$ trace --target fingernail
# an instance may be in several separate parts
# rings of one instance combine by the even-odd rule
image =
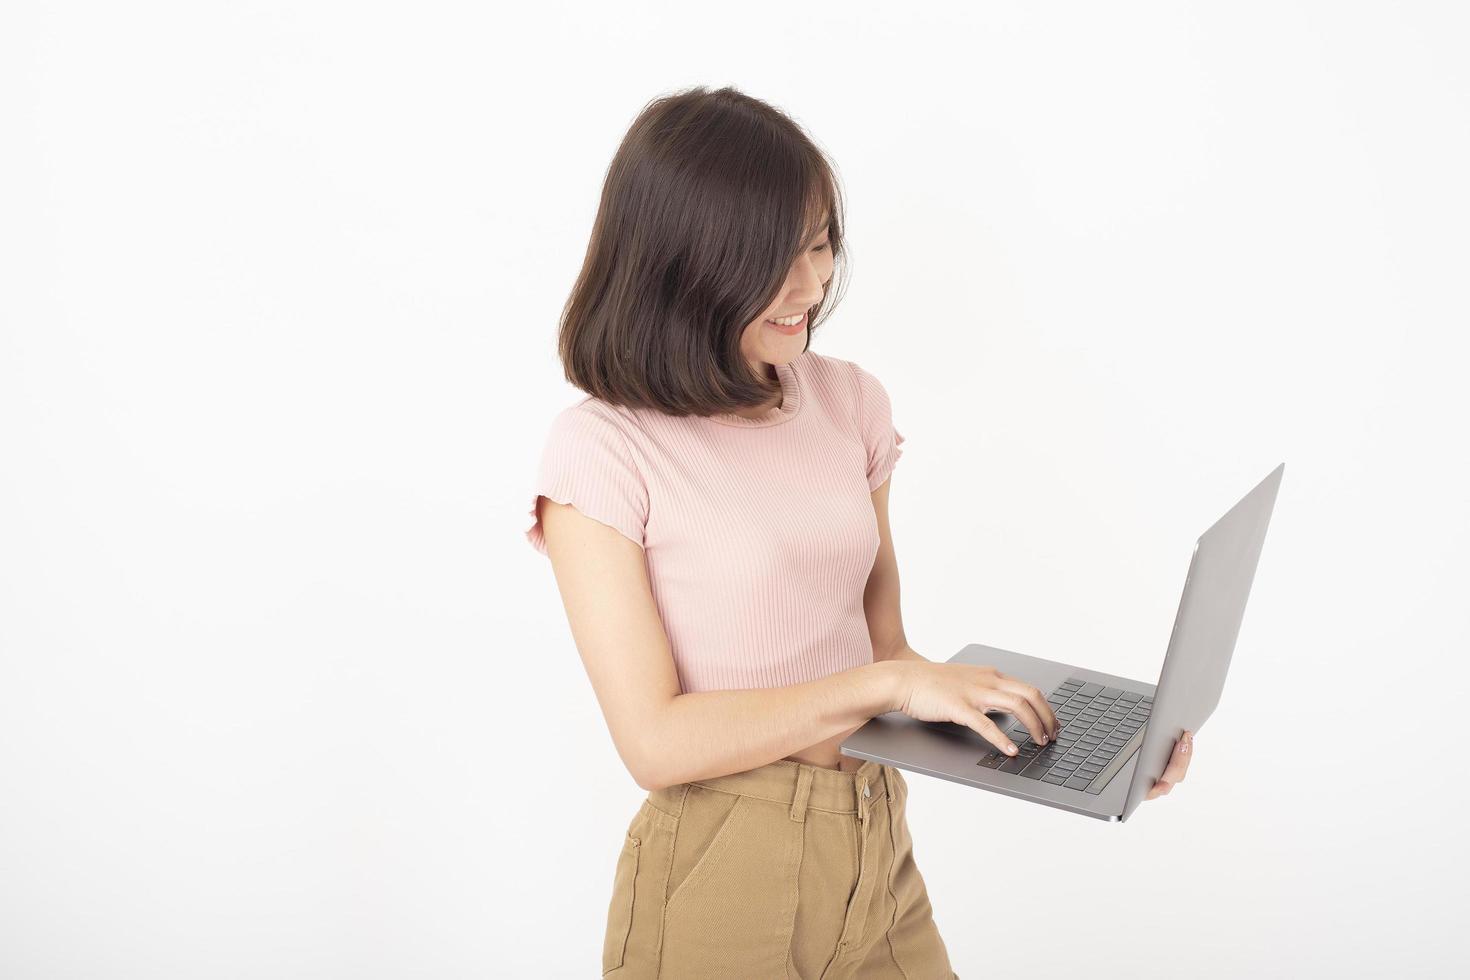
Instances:
[[[1007,752],[1010,754],[1015,754],[1018,750],[1014,743],[1007,743]]]

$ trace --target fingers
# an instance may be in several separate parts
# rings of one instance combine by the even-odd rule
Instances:
[[[971,728],[1001,751],[1009,755],[1014,755],[1017,749],[1008,736],[980,710],[972,708],[957,720]]]
[[[997,673],[997,685],[1021,697],[1037,716],[1046,733],[1054,738],[1060,729],[1060,723],[1044,693],[1034,686],[1007,675]],[[1035,739],[1036,733],[1033,729],[1032,735]]]
[[[1045,744],[1057,735],[1060,724],[1046,699],[1037,688],[1001,674],[996,676],[995,687],[984,690],[983,698],[990,703],[986,706],[1000,707],[1017,717],[1030,732],[1032,738],[1039,744]]]
[[[1038,715],[1035,709],[1027,699],[1019,695],[1006,693],[1000,696],[1007,698],[1012,702],[1007,710],[1018,718],[1029,731],[1033,740],[1039,744],[1045,745],[1050,739],[1052,730]]]
[[[1159,779],[1172,783],[1181,782],[1184,778],[1193,755],[1193,732],[1185,731],[1177,741],[1173,752],[1164,772]]]
[[[1145,800],[1151,800],[1168,794],[1177,783],[1183,780],[1193,754],[1193,732],[1185,731],[1177,741],[1174,750],[1163,774],[1146,795]]]

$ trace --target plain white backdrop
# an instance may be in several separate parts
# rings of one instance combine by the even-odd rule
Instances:
[[[1120,826],[912,775],[914,851],[960,977],[1446,977],[1466,971],[1465,730],[1470,469],[1466,451],[1470,106],[1466,13],[1455,3],[479,4],[29,3],[0,16],[0,461],[0,976],[11,979],[595,977],[619,842],[643,794],[620,764],[572,642],[549,563],[525,542],[533,469],[552,416],[582,394],[563,382],[554,348],[557,317],[581,262],[607,161],[644,102],[685,86],[733,84],[788,111],[835,160],[847,198],[852,280],[812,348],[858,362],[885,382],[906,444],[890,496],[909,641],[937,661],[972,641],[1156,680],[1195,537],[1279,462],[1288,464],[1221,704],[1201,731],[1189,779]]]

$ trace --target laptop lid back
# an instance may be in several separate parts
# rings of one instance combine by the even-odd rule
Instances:
[[[1198,731],[1219,701],[1284,469],[1284,461],[1200,537],[1193,554],[1143,740],[1122,816],[1125,821],[1165,770],[1177,738],[1184,730]]]

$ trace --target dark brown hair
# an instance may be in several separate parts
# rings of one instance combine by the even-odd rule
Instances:
[[[846,268],[841,192],[826,156],[794,121],[773,106],[728,86],[713,91],[699,85],[649,102],[633,122],[609,166],[584,263],[561,317],[558,348],[568,382],[611,404],[652,408],[673,415],[710,415],[763,404],[780,392],[779,381],[753,373],[739,346],[742,332],[775,302],[795,261],[821,231],[820,219],[826,214],[835,271],[823,299],[808,312],[812,330],[829,304],[838,263]]]

